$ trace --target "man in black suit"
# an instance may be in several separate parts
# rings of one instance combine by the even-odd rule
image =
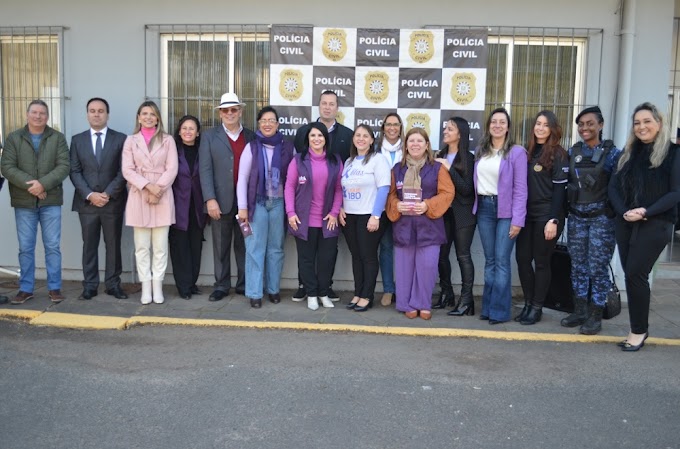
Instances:
[[[98,294],[99,274],[98,252],[100,237],[103,230],[106,253],[105,279],[106,293],[119,299],[124,299],[128,297],[121,287],[120,277],[122,270],[121,241],[123,218],[127,196],[126,183],[121,171],[121,155],[126,135],[108,128],[109,104],[104,98],[92,98],[87,103],[87,119],[91,128],[72,137],[70,152],[71,171],[70,177],[75,188],[72,210],[78,211],[82,229],[83,247],[82,259],[84,280],[83,285],[84,289],[79,299],[89,300]]]

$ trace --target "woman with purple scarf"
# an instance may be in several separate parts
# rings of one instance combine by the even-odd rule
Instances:
[[[250,300],[251,307],[258,308],[262,307],[262,298],[266,287],[270,302],[276,304],[280,303],[280,282],[284,259],[285,220],[284,189],[288,166],[293,157],[293,144],[285,140],[278,130],[278,112],[269,105],[259,111],[257,116],[258,128],[255,140],[246,145],[240,159],[237,188],[238,212],[239,219],[250,225],[253,234],[245,238],[246,254],[246,295]]]

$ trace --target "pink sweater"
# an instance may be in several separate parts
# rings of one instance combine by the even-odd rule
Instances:
[[[311,163],[313,176],[312,189],[312,201],[310,207],[309,226],[320,228],[323,224],[323,206],[326,186],[328,179],[328,170],[325,152],[321,155],[317,155],[312,151],[309,152]],[[295,189],[298,178],[298,173],[296,159],[294,158],[289,165],[286,183],[292,187],[285,189],[285,199],[286,211],[289,218],[296,215],[294,204],[295,198]],[[342,194],[341,177],[339,173],[337,177],[334,199],[330,214],[335,217],[338,216],[342,203]],[[338,168],[341,174],[343,169],[341,162]]]

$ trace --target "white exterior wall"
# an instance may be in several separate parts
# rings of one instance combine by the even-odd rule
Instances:
[[[110,127],[126,133],[132,132],[136,108],[144,100],[145,72],[145,24],[205,24],[218,23],[241,24],[307,24],[317,26],[395,28],[415,28],[429,25],[445,27],[466,25],[603,28],[601,61],[602,73],[587,73],[585,104],[599,101],[607,122],[604,133],[623,143],[627,129],[611,129],[616,114],[630,115],[630,110],[642,100],[665,106],[667,99],[675,0],[636,0],[636,24],[633,53],[635,63],[629,68],[633,80],[629,92],[617,92],[619,49],[620,0],[574,0],[567,2],[536,0],[515,1],[481,0],[470,2],[443,2],[439,0],[423,0],[415,4],[408,2],[391,2],[387,8],[384,2],[346,1],[334,4],[308,0],[285,2],[264,0],[256,3],[247,2],[196,0],[191,2],[172,0],[161,2],[120,0],[113,2],[93,2],[74,0],[30,3],[20,0],[3,0],[0,10],[0,26],[63,26],[67,28],[64,34],[65,122],[64,130],[67,137],[86,129],[85,102],[93,96],[105,97],[111,104]],[[70,211],[73,187],[68,179],[65,183],[62,236],[63,273],[65,279],[81,279],[81,236],[77,214]],[[0,266],[17,268],[16,230],[6,188],[0,195],[0,209],[4,218],[0,238]],[[350,287],[351,272],[349,252],[342,241],[335,276],[338,289]],[[131,230],[124,228],[124,282],[130,281],[134,258]],[[289,237],[283,287],[295,285],[296,270],[294,242]],[[202,265],[203,283],[211,283],[213,269],[210,230],[207,228]],[[477,237],[473,247],[477,285],[483,282],[483,255]],[[36,252],[37,277],[44,277],[44,254],[40,242]],[[615,111],[616,95],[624,95],[628,100],[628,110]],[[454,264],[454,282],[460,279]],[[103,243],[99,259],[103,264]],[[515,272],[514,285],[519,285]]]

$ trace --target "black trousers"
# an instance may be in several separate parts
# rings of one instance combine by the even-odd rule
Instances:
[[[231,285],[231,247],[233,238],[234,254],[237,267],[237,275],[236,290],[245,290],[245,242],[235,217],[238,211],[237,201],[235,197],[231,211],[222,214],[219,220],[211,220],[214,259],[215,283],[215,290],[229,292]]]
[[[448,242],[440,247],[438,266],[440,285],[442,292],[453,293],[453,289],[451,280],[452,272],[452,267],[450,259],[450,252],[453,244],[455,247],[456,256],[461,273],[461,297],[471,300],[474,280],[474,267],[471,255],[471,248],[476,226],[474,225],[462,227],[457,227],[454,213],[450,207],[443,216],[447,241]]]
[[[545,221],[526,221],[525,226],[518,235],[516,245],[516,258],[519,276],[525,300],[529,304],[536,308],[542,308],[551,283],[551,261],[557,240],[561,234],[564,226],[562,220],[558,226],[556,237],[551,240],[546,240],[544,234]]]
[[[322,228],[309,227],[308,230],[307,240],[296,237],[296,243],[298,255],[298,266],[303,286],[305,287],[307,295],[315,297],[323,296],[327,296],[337,255],[337,243],[338,237],[323,238]]]
[[[191,288],[195,286],[199,276],[200,270],[203,239],[203,230],[199,227],[192,204],[189,215],[189,222],[187,230],[183,231],[171,226],[169,232],[169,245],[170,255],[173,267],[173,274],[178,292],[185,295],[189,293]]]
[[[103,230],[105,246],[105,283],[106,289],[112,289],[120,287],[122,268],[121,242],[123,219],[123,212],[119,214],[92,214],[80,213],[79,217],[81,225],[83,244],[82,256],[83,274],[84,278],[83,283],[84,288],[96,290],[100,282],[98,253],[101,234]]]
[[[648,324],[650,297],[649,275],[656,261],[663,250],[670,241],[674,226],[671,222],[653,218],[646,221],[628,222],[621,217],[616,217],[615,232],[620,258],[625,275],[631,331],[636,334],[645,334],[648,330]]]
[[[367,223],[372,215],[362,215],[346,214],[346,224],[342,229],[349,249],[352,256],[352,266],[354,281],[354,296],[373,300],[377,276],[379,271],[378,248],[381,239],[386,227],[387,218],[384,212],[381,217],[378,230],[370,233],[367,229]]]

